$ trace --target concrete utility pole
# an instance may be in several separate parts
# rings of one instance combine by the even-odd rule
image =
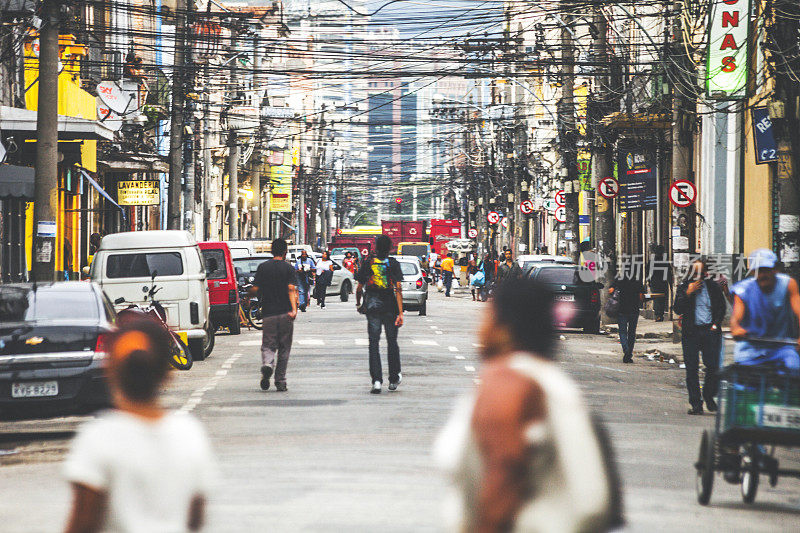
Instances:
[[[175,42],[172,87],[171,118],[169,160],[168,205],[168,216],[167,221],[168,229],[181,229],[181,182],[183,175],[183,141],[185,109],[184,78],[187,18],[187,0],[176,0],[175,19]]]
[[[211,89],[209,64],[207,61],[204,70],[204,76],[205,84],[203,108],[203,155],[203,189],[202,193],[203,201],[201,205],[203,217],[203,238],[210,241],[210,227],[211,197],[210,192],[212,159],[211,152],[210,95]]]
[[[673,45],[672,56],[679,65],[674,65],[673,80],[680,80],[672,88],[672,145],[671,182],[682,180],[694,181],[692,162],[692,140],[695,103],[684,94],[696,86],[693,71],[687,76],[684,72],[690,72],[691,64],[686,58],[683,43],[683,33],[681,11],[683,4],[676,1],[673,5]],[[672,264],[675,270],[674,277],[678,281],[680,269],[686,267],[691,253],[695,251],[695,211],[694,204],[685,208],[672,207],[672,231],[670,231]],[[673,322],[673,341],[679,341],[681,336],[679,320],[677,316]]]
[[[598,187],[601,180],[611,176],[609,160],[609,149],[607,133],[598,121],[609,111],[611,98],[609,91],[610,77],[605,69],[608,62],[607,37],[607,22],[602,9],[602,5],[598,2],[593,5],[593,21],[592,60],[600,71],[594,76],[592,96],[596,106],[600,110],[595,117],[590,116],[594,135],[591,144],[591,181],[595,199],[595,247],[597,255],[596,261],[601,264],[599,281],[606,285],[610,282],[616,269],[615,260],[616,241],[613,202],[599,194]],[[600,295],[605,299],[608,293],[603,290]]]
[[[576,146],[577,128],[575,119],[574,96],[574,45],[570,26],[573,19],[572,10],[574,6],[570,0],[560,0],[563,22],[561,29],[562,94],[557,107],[560,142],[566,175],[564,181],[565,189],[566,217],[566,229],[564,233],[568,253],[577,264],[580,254],[577,244],[580,237],[579,228],[579,196],[580,186],[575,187],[574,183],[577,179],[577,150]]]
[[[229,240],[239,240],[239,210],[238,205],[239,201],[238,190],[239,186],[238,173],[240,149],[236,130],[231,125],[230,115],[228,121],[228,133],[227,144],[229,152],[228,157],[228,175],[229,179],[228,208]],[[239,100],[240,94],[238,89],[237,64],[237,47],[238,27],[236,21],[231,30],[231,53],[234,54],[230,64],[230,84],[236,85],[228,105],[229,112]]]
[[[37,120],[37,139],[35,165],[34,200],[34,241],[32,275],[34,281],[45,282],[55,280],[55,255],[56,217],[58,209],[57,159],[58,123],[59,2],[57,0],[42,0],[42,22],[39,33],[40,45]]]

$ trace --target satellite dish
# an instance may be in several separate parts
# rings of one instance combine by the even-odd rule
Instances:
[[[123,124],[122,118],[103,102],[101,98],[97,97],[96,102],[97,120],[109,128],[115,131],[120,130]]]
[[[114,81],[103,81],[97,85],[97,93],[99,98],[106,106],[119,115],[124,115],[137,107],[136,94],[125,91]]]

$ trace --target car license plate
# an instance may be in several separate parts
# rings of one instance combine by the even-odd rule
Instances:
[[[42,397],[54,396],[58,395],[58,381],[39,381],[37,382],[25,382],[13,383],[11,394],[13,398]]]
[[[574,295],[570,294],[559,294],[555,295],[555,300],[558,301],[574,301],[575,299]]]

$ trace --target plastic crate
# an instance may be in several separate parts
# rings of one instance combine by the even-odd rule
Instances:
[[[740,375],[734,374],[720,383],[720,430],[723,431],[734,428],[775,428],[800,431],[800,382],[795,378],[789,378],[771,375]]]

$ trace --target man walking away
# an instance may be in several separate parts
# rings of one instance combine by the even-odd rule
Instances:
[[[523,274],[521,268],[517,262],[513,260],[512,253],[510,250],[504,250],[504,262],[497,268],[497,282],[500,283],[515,278],[521,278]]]
[[[452,285],[453,278],[454,272],[454,261],[452,258],[452,253],[448,253],[441,263],[441,268],[443,277],[443,281],[445,288],[445,296],[449,298]]]
[[[618,318],[617,317],[620,344],[623,350],[623,363],[633,363],[632,355],[636,339],[636,332],[641,304],[644,298],[644,288],[640,279],[633,274],[627,274],[620,278],[615,278],[608,292],[613,295],[617,290],[620,304]]]
[[[679,285],[673,306],[673,310],[682,317],[682,345],[686,376],[686,384],[691,408],[687,414],[694,415],[703,415],[703,398],[709,411],[714,412],[718,409],[714,399],[718,389],[718,371],[720,364],[721,336],[721,326],[726,310],[725,297],[719,285],[707,276],[708,270],[705,261],[698,259],[693,264],[685,280]],[[705,370],[705,378],[701,397],[698,374],[699,366],[699,355],[701,351]]]
[[[659,322],[663,321],[666,308],[668,293],[668,289],[673,283],[672,269],[667,258],[662,245],[654,245],[650,271],[650,275],[648,281],[652,298],[655,321]]]
[[[285,259],[288,245],[284,239],[278,238],[272,242],[273,258],[258,266],[251,291],[259,294],[262,310],[263,323],[261,352],[262,358],[262,378],[260,384],[262,390],[268,390],[270,386],[270,377],[275,373],[275,385],[277,390],[283,392],[287,391],[286,374],[292,343],[294,321],[297,315],[297,276],[294,268]]]
[[[315,264],[313,259],[309,257],[307,252],[304,248],[296,262],[295,268],[297,272],[298,284],[298,305],[301,312],[305,312],[310,298],[310,293],[311,277],[315,268]]]
[[[395,391],[402,380],[399,348],[397,340],[398,330],[403,324],[402,289],[402,271],[399,263],[393,258],[388,257],[392,241],[384,234],[376,238],[376,256],[368,258],[358,272],[358,284],[356,292],[356,308],[367,316],[369,343],[369,365],[372,384],[371,394],[380,394],[383,380],[379,346],[381,327],[386,331],[389,372],[389,391]]]

